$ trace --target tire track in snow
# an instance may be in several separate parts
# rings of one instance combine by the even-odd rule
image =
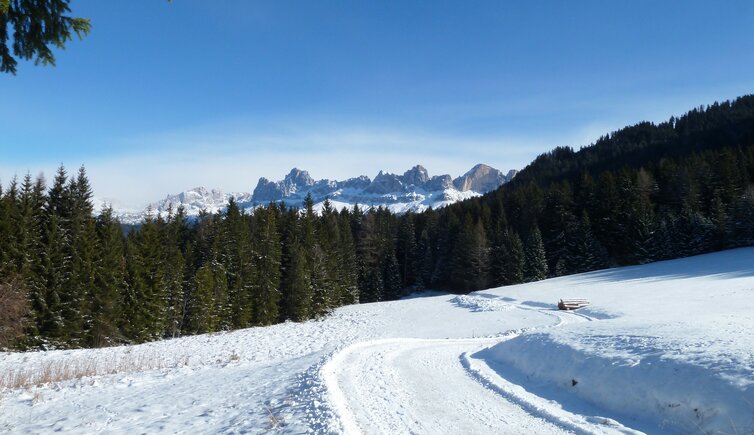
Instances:
[[[508,332],[498,337],[455,339],[426,339],[404,338],[380,339],[352,344],[341,350],[322,366],[320,374],[327,391],[329,402],[338,421],[332,425],[349,434],[385,432],[396,433],[415,433],[460,431],[470,433],[494,430],[534,433],[574,432],[579,433],[636,433],[612,420],[569,413],[556,404],[528,393],[524,395],[514,391],[524,389],[492,375],[493,371],[481,362],[472,362],[469,354],[512,338],[531,330],[558,327],[571,323],[594,320],[588,316],[527,307],[516,304],[516,308],[538,312],[556,319],[555,325]],[[441,407],[434,405],[439,396],[444,402]]]
[[[469,377],[458,361],[458,355],[465,350],[479,350],[511,337],[474,339],[385,339],[358,343],[344,349],[324,366],[321,372],[329,394],[330,402],[340,422],[341,429],[347,434],[370,433],[495,433],[502,429],[518,433],[567,433],[557,426],[525,411],[519,406],[482,387],[475,378]]]

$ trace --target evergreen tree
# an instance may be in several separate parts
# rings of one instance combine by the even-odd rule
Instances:
[[[509,285],[521,283],[524,279],[524,266],[525,262],[523,245],[518,234],[511,229],[507,229],[503,231],[500,244],[496,253],[496,268],[494,269],[496,285]]]
[[[455,289],[465,292],[484,288],[487,282],[488,262],[488,253],[485,233],[481,222],[473,223],[471,216],[467,214],[457,236],[453,247],[451,283]]]
[[[93,291],[88,302],[91,315],[91,326],[88,332],[87,342],[91,346],[96,347],[110,345],[121,341],[120,332],[118,328],[119,319],[122,314],[120,303],[126,287],[126,264],[123,234],[118,221],[113,216],[113,209],[109,207],[103,210],[98,217],[96,225],[97,241],[95,256]]]
[[[328,267],[327,255],[320,244],[315,244],[312,248],[307,260],[310,275],[312,292],[312,300],[310,314],[314,317],[320,317],[326,315],[330,309],[329,295],[332,284],[329,273]]]
[[[247,299],[249,306],[240,310],[236,307],[237,299],[237,294],[233,294],[230,288],[227,257],[223,254],[225,242],[221,234],[222,228],[219,216],[214,216],[211,220],[211,241],[203,261],[209,264],[213,275],[212,286],[212,299],[214,303],[213,312],[217,319],[214,325],[215,330],[231,330],[238,320],[239,312],[244,313],[248,310],[248,321],[251,325],[253,315],[252,310],[253,298],[251,292],[253,292],[254,278],[249,279],[250,292]]]
[[[186,260],[184,256],[185,249],[183,237],[186,231],[186,217],[184,207],[180,207],[174,215],[171,209],[166,223],[161,232],[164,255],[165,273],[164,281],[166,288],[166,329],[164,333],[166,337],[178,337],[181,332],[186,312],[185,290]]]
[[[62,298],[64,327],[69,337],[69,343],[73,345],[81,345],[86,341],[87,337],[92,335],[94,313],[90,311],[91,306],[89,302],[95,298],[95,248],[97,243],[95,221],[93,217],[92,192],[84,167],[82,165],[76,178],[71,178],[67,187],[68,193],[70,217],[68,222],[69,242],[66,246],[66,254],[70,259],[70,275],[65,287],[65,292]]]
[[[652,260],[651,250],[654,227],[654,212],[649,196],[650,185],[654,184],[650,176],[643,168],[638,173],[632,174],[625,170],[621,174],[619,181],[619,210],[617,216],[619,225],[622,230],[619,234],[620,248],[616,250],[616,254],[624,263],[645,263]],[[643,179],[644,188],[633,179],[634,175]]]
[[[547,267],[545,251],[540,232],[538,227],[534,226],[530,231],[525,247],[524,252],[525,263],[524,264],[524,279],[529,282],[541,280],[547,278]]]
[[[382,300],[384,296],[384,290],[381,251],[382,242],[380,238],[376,211],[370,210],[364,217],[361,223],[357,249],[359,261],[359,283],[361,298],[362,302],[374,302]]]
[[[341,243],[338,216],[327,198],[323,203],[322,211],[316,227],[317,253],[321,258],[318,269],[321,273],[312,277],[317,280],[313,302],[318,311],[326,312],[337,306],[346,291],[341,278],[344,274],[340,247]]]
[[[672,214],[668,213],[660,216],[655,230],[653,239],[652,256],[658,260],[662,260],[672,258],[676,253],[676,224],[677,218]]]
[[[240,209],[234,199],[230,198],[224,218],[219,225],[221,234],[218,240],[220,244],[216,249],[220,257],[214,260],[222,262],[227,272],[228,282],[228,309],[230,313],[227,326],[233,328],[247,327],[252,323],[254,298],[252,296],[255,277],[254,260],[255,254],[251,238],[251,218],[241,213]]]
[[[0,274],[8,276],[18,273],[22,255],[17,237],[20,228],[20,216],[21,210],[18,187],[16,178],[14,177],[4,195],[0,189]]]
[[[723,249],[727,242],[726,237],[726,228],[728,224],[728,217],[725,205],[720,195],[716,192],[714,192],[712,200],[710,214],[710,221],[714,228],[711,241],[712,249],[716,250]]]
[[[543,233],[543,242],[547,256],[548,269],[553,269],[565,254],[565,242],[567,229],[574,225],[575,219],[573,215],[573,203],[571,190],[569,183],[561,183],[551,187],[546,194],[545,200],[545,204],[540,223],[540,227]]]
[[[458,234],[460,223],[458,218],[453,212],[449,211],[438,220],[437,231],[438,234],[435,240],[433,256],[435,261],[430,285],[439,286],[447,285],[450,280],[450,272],[452,267],[450,263],[452,261],[450,257],[453,249],[452,236]]]
[[[401,287],[406,288],[416,286],[417,276],[417,251],[416,234],[413,215],[408,213],[403,219],[398,235],[398,243],[396,251],[397,259],[399,264],[400,274],[402,278]]]
[[[338,281],[341,285],[341,291],[339,300],[337,302],[338,305],[343,305],[359,303],[360,297],[358,285],[358,268],[350,214],[345,208],[340,212],[339,221],[340,238],[339,253],[339,258]]]
[[[746,192],[734,201],[731,206],[730,218],[728,224],[728,231],[726,239],[729,241],[730,246],[736,247],[741,246],[749,246],[754,244],[754,188],[749,187]]]
[[[256,324],[268,325],[277,322],[279,317],[278,309],[280,301],[280,268],[282,255],[277,224],[277,207],[272,204],[265,208],[258,208],[254,214],[254,269],[256,273],[253,291],[253,319]]]
[[[229,292],[227,272],[224,266],[216,261],[210,264],[213,274],[212,300],[214,301],[214,305],[213,314],[217,320],[213,324],[214,330],[228,330],[232,329],[232,316],[229,307]]]
[[[133,300],[134,320],[138,321],[136,328],[131,332],[135,334],[133,338],[138,341],[145,341],[160,338],[164,333],[167,320],[167,288],[165,282],[165,271],[160,233],[164,222],[161,217],[154,218],[147,216],[139,231],[138,236],[133,241],[136,254],[133,260],[136,262],[138,276],[134,278],[134,284],[139,283],[133,288],[135,300]]]
[[[54,49],[63,49],[66,43],[71,40],[74,34],[81,40],[90,31],[91,25],[89,19],[68,16],[70,0],[47,0],[43,2],[35,1],[0,1],[0,68],[0,72],[16,74],[18,59],[28,60],[35,59],[35,64],[50,65],[55,65]]]
[[[283,278],[282,285],[282,307],[285,319],[290,319],[296,321],[302,321],[308,319],[311,315],[310,310],[312,302],[312,289],[311,284],[310,269],[307,264],[307,257],[299,239],[300,237],[295,227],[290,227],[286,245],[288,253],[288,261],[286,271]]]
[[[43,241],[44,223],[44,210],[46,201],[44,180],[41,176],[34,182],[28,173],[23,180],[20,199],[20,216],[17,234],[17,240],[20,257],[18,267],[19,273],[23,282],[23,287],[27,290],[33,321],[27,323],[27,333],[26,342],[30,345],[38,344],[41,340],[40,334],[47,308],[45,299],[46,291],[46,282],[43,275],[43,261],[44,245]]]
[[[363,302],[375,302],[384,300],[384,280],[382,270],[372,268],[368,268],[363,271],[363,275],[361,278],[361,293]]]
[[[191,314],[189,322],[190,330],[195,333],[200,333],[213,332],[219,330],[220,322],[217,307],[216,293],[221,293],[222,289],[217,289],[215,278],[215,273],[210,263],[206,263],[198,269],[195,275],[195,290],[192,296],[190,304],[190,310]]]
[[[422,230],[417,247],[418,258],[417,261],[418,265],[417,278],[417,282],[416,286],[417,290],[422,290],[426,288],[431,281],[432,276],[432,272],[434,268],[434,261],[433,252],[429,235],[429,230],[426,228]]]
[[[678,218],[675,223],[677,232],[676,239],[675,257],[680,256],[689,256],[701,254],[709,251],[713,245],[714,229],[712,222],[698,212],[685,208]]]
[[[591,223],[588,214],[584,211],[579,222],[568,231],[567,238],[567,253],[561,265],[562,269],[560,275],[585,272],[599,269],[607,267],[607,255],[604,249],[601,245],[594,237],[592,233]]]
[[[40,272],[45,282],[45,303],[46,311],[43,316],[41,332],[45,337],[45,341],[54,346],[61,346],[66,343],[69,331],[65,330],[65,307],[73,305],[65,298],[70,294],[68,287],[71,272],[69,251],[70,235],[68,230],[70,217],[70,200],[69,193],[66,188],[67,176],[65,169],[61,166],[58,170],[52,186],[49,191],[44,217],[44,224],[42,264]]]
[[[611,173],[605,173],[601,175],[597,184],[597,190],[595,196],[596,208],[589,214],[594,217],[593,224],[593,231],[595,236],[605,247],[611,256],[622,252],[622,244],[624,228],[621,224],[619,213],[621,209],[620,204],[620,199],[616,183],[615,176]]]
[[[127,340],[133,342],[140,342],[146,340],[145,334],[143,333],[145,321],[144,308],[142,302],[144,298],[145,289],[144,276],[144,261],[139,251],[138,242],[138,230],[132,230],[127,236],[125,245],[126,271],[126,285],[121,297],[120,306],[121,304],[123,314],[120,319],[119,328]]]
[[[2,183],[0,183],[0,274],[5,275],[9,272],[7,270],[10,265],[10,257],[8,254],[9,246],[11,238],[10,217],[10,208],[6,208],[5,203],[5,198],[3,194],[3,190]]]
[[[403,296],[400,273],[399,268],[398,261],[395,255],[391,254],[385,260],[383,268],[383,274],[384,300],[396,300]]]

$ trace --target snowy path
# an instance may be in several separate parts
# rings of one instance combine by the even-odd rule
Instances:
[[[398,339],[363,343],[353,346],[337,356],[324,370],[331,394],[339,398],[333,400],[346,433],[498,433],[502,428],[511,433],[566,433],[561,428],[530,414],[482,385],[469,376],[458,358],[462,353],[481,349],[500,340],[462,340]]]
[[[405,338],[377,340],[358,343],[345,348],[323,366],[321,373],[329,393],[330,400],[345,433],[532,433],[552,434],[563,433],[630,433],[635,432],[611,420],[575,415],[563,410],[556,404],[530,394],[501,378],[481,360],[469,356],[519,334],[513,333],[505,337],[460,339],[417,339]],[[537,311],[556,320],[549,328],[591,320],[584,316],[520,307],[521,309]]]

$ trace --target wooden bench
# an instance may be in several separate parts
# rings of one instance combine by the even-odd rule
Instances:
[[[560,299],[557,305],[560,310],[575,310],[590,305],[589,301],[585,299]]]

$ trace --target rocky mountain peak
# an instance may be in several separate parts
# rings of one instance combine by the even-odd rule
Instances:
[[[365,190],[365,192],[376,194],[387,194],[393,192],[402,192],[406,189],[399,176],[391,173],[384,173],[381,170],[379,173]]]
[[[505,175],[500,171],[487,165],[481,164],[477,164],[464,175],[455,179],[453,183],[456,189],[460,191],[467,191],[486,192],[495,189],[507,181],[509,181]]]
[[[411,169],[405,172],[402,177],[402,182],[407,185],[422,186],[429,180],[429,176],[427,171],[424,167],[420,165],[416,165]]]
[[[293,168],[288,175],[285,176],[284,181],[285,184],[291,186],[303,187],[310,186],[315,184],[315,180],[311,177],[308,171],[297,169],[299,168]]]

